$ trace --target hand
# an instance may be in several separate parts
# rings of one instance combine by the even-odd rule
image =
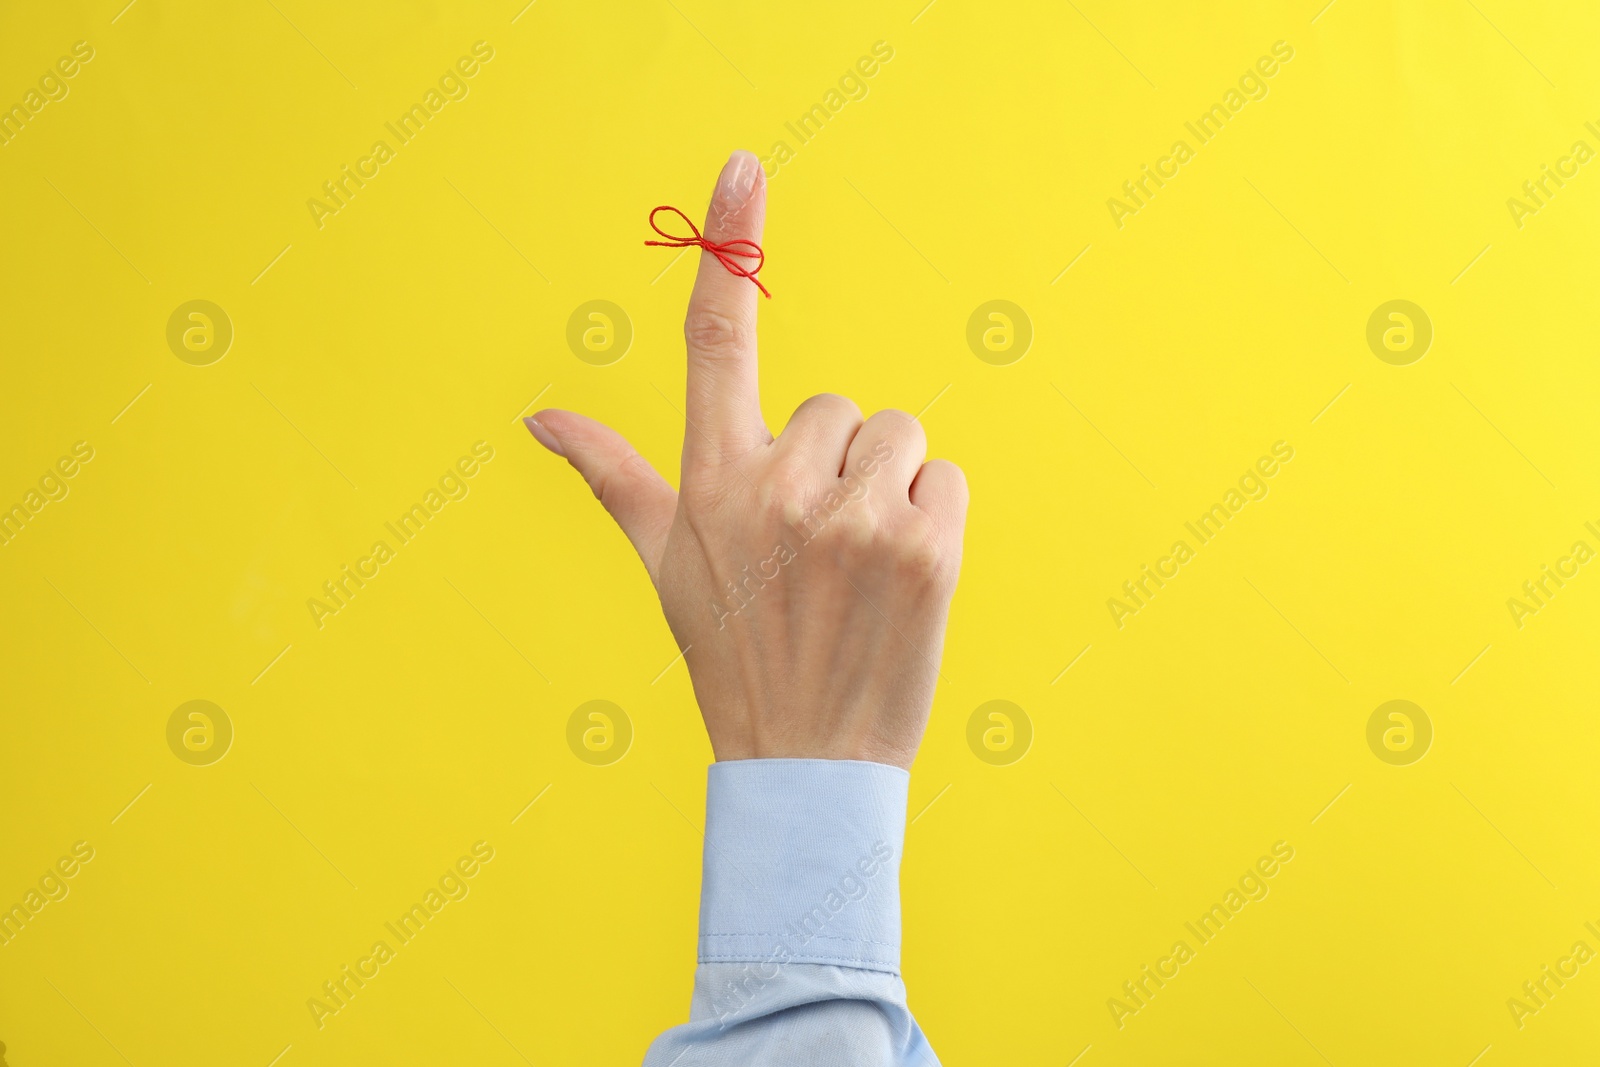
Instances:
[[[883,411],[864,421],[854,402],[828,393],[803,402],[775,440],[760,412],[756,347],[757,288],[703,251],[685,323],[688,356],[685,434],[679,494],[616,431],[576,413],[545,409],[526,421],[534,436],[577,469],[634,546],[646,566],[687,664],[716,759],[789,758],[858,759],[910,768],[929,716],[948,611],[959,568],[968,493],[960,468],[940,459],[925,463],[926,441],[922,424],[902,411]],[[735,152],[721,172],[703,232],[711,242],[761,238],[767,186],[759,162],[750,152]]]

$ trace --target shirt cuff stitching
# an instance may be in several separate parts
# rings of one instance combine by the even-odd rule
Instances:
[[[802,954],[788,959],[788,963],[820,963],[855,966],[859,969],[880,969],[891,968],[898,974],[898,965],[884,961],[867,957],[853,957],[827,956],[819,954]],[[724,962],[737,962],[756,963],[761,961],[742,954],[724,955],[701,954],[698,960],[703,963]]]
[[[822,941],[843,944],[863,944],[895,949],[899,947],[898,942],[885,942],[873,940],[869,938],[843,938],[824,935],[813,935],[807,939],[807,943]],[[757,938],[761,939],[770,938],[780,940],[784,939],[789,935],[779,932],[767,933],[731,934],[704,933],[699,935],[702,939],[717,938],[735,938],[740,939]]]

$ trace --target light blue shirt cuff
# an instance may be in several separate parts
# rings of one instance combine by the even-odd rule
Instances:
[[[902,768],[862,761],[772,759],[718,762],[709,767],[698,956],[699,963],[825,964],[898,974],[901,931],[898,874],[905,829],[909,774]]]

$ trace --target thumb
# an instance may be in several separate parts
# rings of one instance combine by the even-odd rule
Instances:
[[[522,420],[535,438],[549,450],[565,458],[577,470],[637,551],[654,583],[676,508],[677,494],[660,475],[618,432],[588,417],[571,412],[549,409]]]

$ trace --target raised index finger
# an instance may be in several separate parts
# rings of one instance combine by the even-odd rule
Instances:
[[[687,375],[685,457],[707,463],[738,455],[771,440],[760,413],[756,332],[758,287],[749,279],[729,271],[714,254],[703,249],[685,323],[688,362]],[[735,151],[724,166],[713,194],[703,232],[706,240],[717,245],[740,240],[759,243],[764,223],[766,183],[759,159],[748,151]],[[748,271],[756,269],[756,257],[737,255],[742,245],[723,252]]]

